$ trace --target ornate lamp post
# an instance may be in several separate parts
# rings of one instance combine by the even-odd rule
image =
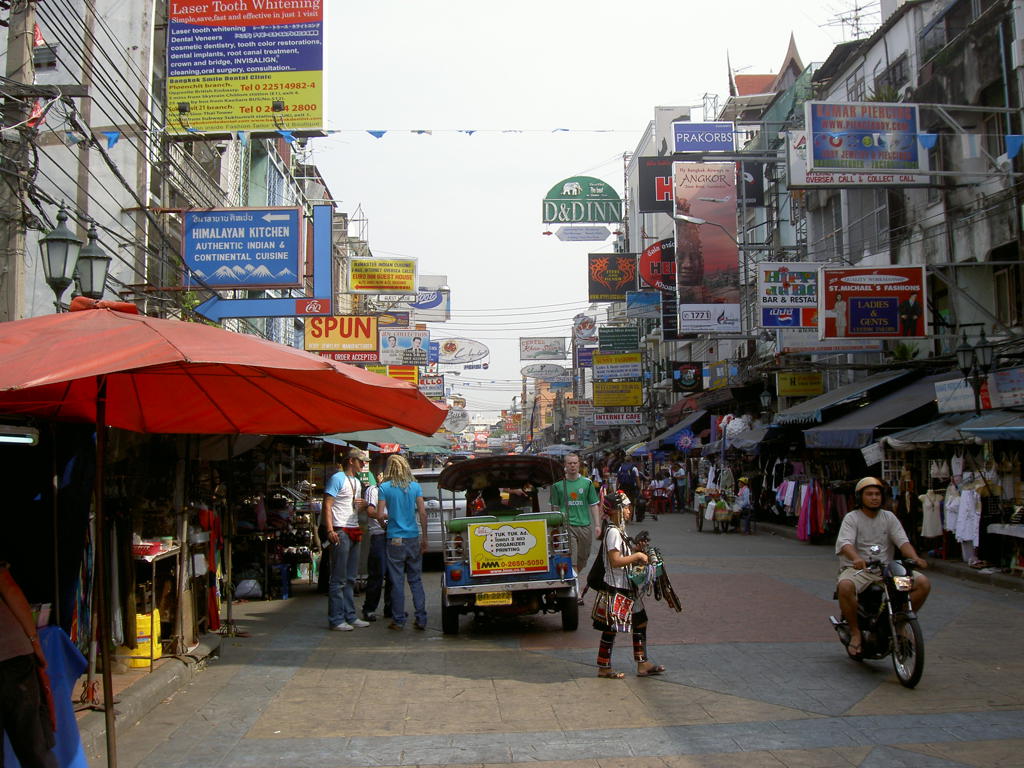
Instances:
[[[110,264],[112,259],[97,243],[97,229],[95,223],[90,220],[90,226],[87,234],[88,242],[80,251],[75,275],[82,295],[95,299],[101,299],[103,295]]]
[[[966,330],[964,331],[961,343],[956,349],[958,367],[964,376],[964,380],[971,385],[974,393],[975,409],[976,416],[981,414],[981,389],[992,366],[994,348],[985,335],[983,328],[976,343],[973,347],[967,340]]]
[[[42,256],[45,278],[55,295],[55,304],[57,312],[62,312],[62,297],[65,290],[71,284],[83,242],[65,224],[68,218],[64,205],[62,204],[57,215],[57,225],[53,230],[39,239]]]

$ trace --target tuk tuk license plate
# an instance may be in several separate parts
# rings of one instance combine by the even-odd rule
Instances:
[[[477,593],[475,603],[478,606],[491,606],[512,605],[512,595],[510,591],[500,591],[498,592],[489,592]]]

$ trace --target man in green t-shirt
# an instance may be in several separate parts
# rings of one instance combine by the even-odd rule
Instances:
[[[599,497],[592,481],[580,475],[580,459],[577,454],[569,453],[564,458],[565,479],[552,485],[550,491],[550,501],[552,510],[561,512],[568,517],[570,536],[570,548],[573,566],[577,576],[577,588],[580,595],[580,575],[589,560],[592,540],[600,537]],[[582,604],[582,597],[578,602]]]

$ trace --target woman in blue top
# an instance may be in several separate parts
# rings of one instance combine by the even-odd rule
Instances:
[[[415,614],[414,627],[419,630],[426,630],[427,617],[422,579],[422,557],[427,545],[426,530],[426,512],[421,487],[415,480],[408,462],[402,456],[395,454],[388,458],[383,481],[378,489],[378,515],[388,518],[386,566],[390,582],[392,619],[388,629],[402,630],[406,621],[404,588],[407,579],[412,594]]]

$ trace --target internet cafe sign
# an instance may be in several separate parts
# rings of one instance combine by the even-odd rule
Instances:
[[[543,201],[543,211],[542,222],[547,223],[620,223],[623,217],[622,202],[615,190],[607,183],[597,178],[586,176],[568,177],[550,189]]]

